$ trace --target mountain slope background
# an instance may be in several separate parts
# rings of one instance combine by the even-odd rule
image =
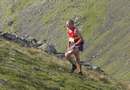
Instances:
[[[81,56],[82,60],[90,61],[91,62],[96,64],[100,66],[110,75],[114,78],[116,79],[123,80],[130,80],[130,25],[129,27],[130,21],[130,11],[129,13],[130,7],[130,1],[128,0],[63,0],[9,0],[1,0],[0,3],[0,31],[9,32],[14,33],[15,32],[21,36],[28,34],[36,38],[41,41],[45,39],[54,44],[59,51],[65,51],[66,44],[62,43],[67,41],[66,37],[65,22],[67,20],[71,18],[76,20],[77,18],[76,24],[80,30],[85,40],[85,49]]]

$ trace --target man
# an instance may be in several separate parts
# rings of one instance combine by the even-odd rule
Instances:
[[[78,30],[74,24],[74,21],[72,20],[68,20],[66,23],[67,33],[68,39],[67,52],[65,54],[66,59],[69,60],[72,65],[72,70],[71,71],[72,73],[76,70],[78,74],[82,74],[82,72],[80,62],[80,57],[79,53],[80,55],[79,51],[83,51],[83,44],[84,42],[82,37]],[[71,58],[73,55],[75,59],[75,64],[71,59]]]

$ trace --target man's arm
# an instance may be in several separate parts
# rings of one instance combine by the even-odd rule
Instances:
[[[70,47],[69,41],[68,40],[67,45],[67,51]]]
[[[83,41],[83,38],[80,33],[78,29],[76,29],[76,31],[80,39],[75,43],[77,45]]]

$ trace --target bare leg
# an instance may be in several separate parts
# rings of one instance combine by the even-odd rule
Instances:
[[[66,60],[68,60],[72,65],[71,73],[73,73],[75,71],[76,67],[76,63],[72,58],[73,53],[74,54],[73,50],[71,53],[66,52],[65,55]]]
[[[70,52],[71,53],[66,52],[65,55],[66,60],[70,60],[69,61],[71,60],[71,55],[74,53]]]
[[[80,62],[80,60],[79,51],[77,50],[75,50],[74,54],[76,61],[76,65],[78,73],[82,73]]]

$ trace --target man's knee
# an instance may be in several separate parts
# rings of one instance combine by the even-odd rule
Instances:
[[[64,54],[66,58],[68,56],[66,52],[65,54]]]
[[[70,55],[70,54],[66,52],[65,54],[65,58],[68,59],[69,59]]]
[[[65,53],[65,57],[69,57],[73,52],[74,51],[68,51]]]

